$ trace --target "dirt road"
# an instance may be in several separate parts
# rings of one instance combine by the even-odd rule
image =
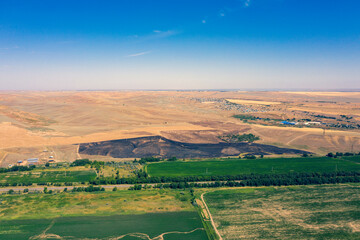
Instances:
[[[219,237],[219,240],[223,240],[223,239],[220,234],[216,227],[211,214],[207,205],[205,201],[203,196],[204,196],[205,193],[202,193],[201,195],[201,199],[207,211],[212,225],[216,233]]]

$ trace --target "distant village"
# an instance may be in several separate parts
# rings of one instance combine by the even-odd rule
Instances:
[[[248,115],[250,117],[238,117],[242,120],[246,122],[253,120],[254,121],[260,120],[276,125],[300,126],[317,127],[342,128],[340,129],[360,129],[360,124],[351,116],[342,115],[338,116],[331,116],[315,114],[311,114],[308,112],[302,112],[306,115],[311,117],[308,119],[301,119],[297,122],[295,119],[291,119],[283,120],[266,118],[256,117]],[[252,113],[264,113],[274,111],[285,111],[278,105],[271,105],[250,104],[252,105],[244,104],[240,104],[231,102],[226,99],[222,98],[190,98],[190,100],[202,103],[213,103],[215,108],[228,111],[235,111],[241,113],[247,114]]]

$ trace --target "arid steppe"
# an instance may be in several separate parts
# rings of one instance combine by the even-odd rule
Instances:
[[[192,143],[216,143],[221,141],[218,136],[231,133],[252,133],[260,138],[259,143],[308,151],[317,154],[324,154],[328,152],[360,152],[360,92],[272,92],[220,91],[98,91],[48,92],[10,91],[0,93],[0,166],[6,166],[20,160],[33,157],[47,159],[51,154],[58,161],[71,161],[80,157],[77,143],[84,143],[159,135],[171,140]],[[253,120],[246,121],[233,117],[234,115],[251,116]],[[280,124],[285,121],[295,121],[296,125]]]

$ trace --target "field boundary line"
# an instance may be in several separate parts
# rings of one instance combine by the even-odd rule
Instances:
[[[212,225],[217,235],[219,236],[219,240],[223,240],[223,239],[216,227],[214,222],[213,219],[213,218],[206,203],[204,199],[204,194],[206,193],[202,193],[201,195],[201,199],[205,207],[209,217]]]
[[[293,142],[303,137],[310,135],[309,133],[305,133],[305,134],[297,136],[294,138],[293,138],[286,143],[286,145],[289,145]]]
[[[6,158],[8,154],[8,152],[5,152],[3,156],[1,157],[0,162],[0,167],[2,163],[4,161],[5,161]]]

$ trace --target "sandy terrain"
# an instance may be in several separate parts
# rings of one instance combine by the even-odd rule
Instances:
[[[120,91],[118,92],[0,92],[0,165],[3,166],[28,157],[37,157],[44,149],[53,148],[59,160],[70,161],[79,156],[76,151],[78,147],[65,147],[73,144],[147,136],[160,135],[172,140],[196,143],[214,143],[219,142],[218,135],[231,132],[242,133],[253,133],[261,137],[260,143],[272,144],[277,146],[295,148],[322,154],[331,151],[360,151],[360,131],[356,129],[328,129],[324,132],[322,128],[303,128],[272,126],[264,126],[260,124],[247,124],[231,116],[235,114],[251,114],[255,116],[284,119],[301,118],[311,118],[316,114],[325,114],[338,118],[342,115],[351,116],[352,125],[360,120],[360,93],[356,92],[254,92],[236,91],[230,92],[214,91]],[[235,105],[228,105],[225,99],[230,99]]]

